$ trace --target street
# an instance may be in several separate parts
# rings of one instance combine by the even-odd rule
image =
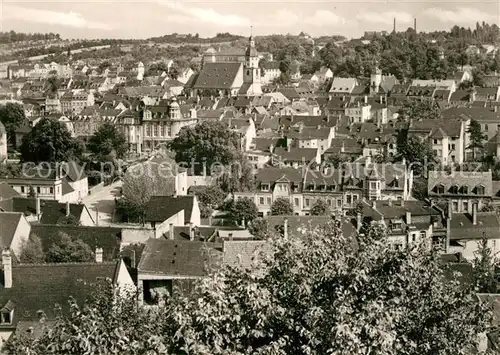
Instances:
[[[101,226],[105,225],[109,225],[113,223],[113,217],[115,206],[115,198],[120,198],[120,189],[122,185],[122,181],[119,180],[107,186],[105,186],[89,195],[83,198],[83,202],[87,207],[93,218],[96,219],[96,212],[99,212],[97,224]]]

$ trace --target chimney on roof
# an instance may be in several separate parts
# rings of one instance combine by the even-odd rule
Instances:
[[[194,241],[194,233],[195,235],[194,224],[191,222],[190,221],[189,228],[190,241]]]
[[[134,269],[136,268],[136,254],[135,250],[131,250],[131,255],[130,260],[131,264],[131,268]]]
[[[66,217],[70,216],[70,203],[68,200],[66,203]]]
[[[495,113],[498,112],[498,106],[494,106],[494,111]]]
[[[284,236],[285,238],[288,237],[288,218],[285,217],[284,220]]]
[[[291,144],[287,142],[287,144],[286,151],[289,152],[291,151]]]
[[[169,238],[170,240],[174,240],[174,225],[175,224],[171,223],[169,225]]]
[[[36,201],[36,217],[39,221],[40,220],[41,212],[41,203],[40,198],[37,194]]]
[[[364,97],[364,103],[365,105],[368,104],[368,97],[366,94]]]
[[[99,211],[97,207],[96,210],[96,215],[95,222],[96,226],[99,226]]]
[[[477,225],[477,203],[473,203],[472,206],[472,219],[473,225]]]
[[[448,219],[451,219],[452,217],[452,201],[450,201],[452,200],[448,201]]]
[[[103,249],[99,247],[97,247],[95,253],[95,259],[96,263],[102,263],[103,261]]]
[[[391,207],[392,207],[392,201],[390,198],[388,201],[388,206]]]
[[[377,209],[376,206],[376,202],[374,199],[372,202],[372,208],[376,210]]]
[[[4,274],[4,288],[12,288],[12,260],[11,253],[9,249],[4,249],[2,252],[2,263]]]
[[[412,223],[412,218],[411,218],[412,216],[410,211],[406,211],[406,224],[409,225]]]
[[[362,215],[359,211],[357,214],[356,223],[356,228],[358,232],[360,231],[362,224]]]
[[[228,233],[228,240],[231,241],[233,240],[233,233]]]
[[[340,149],[341,153],[343,153],[345,152],[345,141],[342,141],[341,150]]]

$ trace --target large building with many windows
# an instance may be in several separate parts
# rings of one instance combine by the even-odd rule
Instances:
[[[405,200],[409,198],[412,185],[412,173],[407,170],[405,164],[374,164],[369,162],[345,164],[342,169],[314,170],[288,168],[266,168],[259,170],[256,176],[256,185],[252,192],[235,192],[236,199],[246,197],[251,199],[256,203],[261,217],[270,214],[271,204],[279,198],[285,198],[289,200],[293,207],[295,215],[309,215],[317,200],[324,200],[330,208],[330,211],[352,209],[362,200]]]

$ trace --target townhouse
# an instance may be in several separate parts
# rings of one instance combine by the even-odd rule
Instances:
[[[494,195],[492,181],[492,175],[491,171],[484,172],[452,171],[449,173],[445,171],[434,171],[428,171],[428,194],[430,199],[436,203],[441,203],[445,202],[450,203],[452,213],[471,213],[474,205],[480,210],[491,203]]]
[[[469,134],[467,131],[469,121],[461,119],[456,120],[452,119],[440,119],[436,120],[428,119],[417,121],[411,121],[408,128],[408,135],[419,137],[430,144],[438,160],[444,165],[461,164],[466,160],[466,151],[469,144]]]
[[[277,199],[282,197],[289,199],[294,209],[294,215],[308,215],[315,202],[319,199],[325,200],[332,210],[340,210],[354,208],[358,202],[364,198],[370,200],[406,200],[410,195],[412,184],[412,171],[409,172],[404,164],[372,164],[368,159],[363,163],[347,163],[338,169],[320,169],[316,170],[304,169],[296,169],[288,167],[276,168],[277,167],[264,168],[257,172],[255,190],[248,192],[235,192],[235,198],[248,197],[256,203],[260,215],[264,216],[269,214],[272,203]]]
[[[83,109],[87,107],[95,105],[95,99],[93,93],[83,90],[79,90],[75,91],[69,90],[60,98],[61,104],[61,109],[63,114],[68,115],[77,115],[82,112]]]

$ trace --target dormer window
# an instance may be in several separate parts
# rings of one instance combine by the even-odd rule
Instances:
[[[461,191],[462,194],[468,194],[469,192],[468,186],[462,186]]]
[[[435,188],[437,194],[444,194],[444,185],[440,184],[438,184]]]
[[[325,185],[318,185],[318,190],[323,191],[327,188],[326,187]]]
[[[458,194],[458,186],[456,185],[452,185],[449,190],[450,193],[453,194]]]
[[[269,184],[262,184],[261,187],[261,191],[269,191],[270,187]]]
[[[478,185],[476,188],[476,194],[479,195],[484,195],[485,193],[485,187],[482,185]]]
[[[314,191],[315,187],[315,185],[313,184],[308,184],[306,189],[309,191]]]

